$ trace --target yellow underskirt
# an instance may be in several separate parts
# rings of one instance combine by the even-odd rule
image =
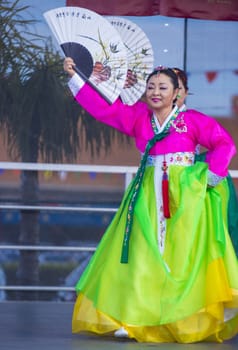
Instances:
[[[83,294],[79,292],[75,305],[73,314],[72,327],[73,333],[86,332],[91,332],[103,335],[112,335],[118,329],[123,326],[127,330],[129,337],[139,342],[154,342],[161,343],[167,342],[190,343],[203,341],[212,342],[222,342],[235,336],[238,332],[238,290],[228,289],[226,281],[213,277],[219,275],[213,272],[219,270],[220,274],[224,268],[222,259],[218,259],[210,264],[207,274],[206,292],[207,298],[205,307],[189,317],[181,320],[177,319],[175,322],[163,325],[152,326],[148,325],[143,325],[143,318],[140,325],[132,325],[123,323],[96,309],[91,301]],[[224,322],[224,313],[232,315],[230,320]],[[216,290],[217,302],[214,304],[214,292]],[[208,300],[213,300],[212,305]],[[223,277],[227,274],[223,273]]]

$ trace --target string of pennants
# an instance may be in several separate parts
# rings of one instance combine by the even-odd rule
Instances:
[[[206,78],[209,83],[212,83],[213,82],[218,78],[219,74],[224,72],[225,70],[220,71],[218,70],[210,70],[212,71],[208,70],[210,71],[205,71],[204,73]],[[229,72],[231,72],[236,75],[238,76],[238,69],[234,69],[236,70],[229,70]],[[187,76],[189,77],[193,74],[196,74],[196,72],[190,73],[191,72],[187,72]],[[199,73],[200,75],[200,72]]]
[[[212,82],[218,77],[219,73],[218,71],[209,71],[205,72],[206,77],[208,82]],[[238,75],[238,70],[235,70],[232,72],[236,75]]]

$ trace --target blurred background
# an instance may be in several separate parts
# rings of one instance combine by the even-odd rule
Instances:
[[[72,109],[66,109],[72,100],[67,90],[67,78],[62,70],[63,55],[53,37],[43,17],[45,11],[66,5],[66,0],[20,0],[16,1],[0,0],[2,31],[6,36],[2,35],[1,44],[1,63],[0,156],[0,285],[16,286],[64,286],[65,290],[60,291],[55,288],[38,293],[30,291],[12,290],[0,290],[0,300],[30,299],[59,300],[74,300],[73,288],[119,205],[125,189],[125,175],[126,171],[138,166],[140,157],[131,140],[98,123],[77,106],[72,105]],[[154,15],[152,16],[128,16],[128,18],[142,28],[150,40],[154,51],[155,66],[162,65],[185,69],[188,75],[189,89],[190,93],[186,101],[189,108],[194,108],[217,119],[232,135],[238,148],[238,22],[233,20],[212,20]],[[48,169],[27,170],[9,166],[14,162],[48,164]],[[67,170],[66,164],[101,166],[101,170],[75,171]],[[18,250],[17,245],[41,246],[42,250]],[[108,166],[125,167],[124,172],[103,172]],[[108,211],[77,211],[72,208],[110,208]],[[232,160],[230,170],[238,170],[238,156]],[[45,249],[52,246],[70,248],[64,251]],[[72,251],[72,247],[87,246],[87,251]],[[57,171],[50,164],[63,164]],[[238,187],[237,177],[234,181],[237,191]],[[28,205],[28,210],[23,209],[21,205]],[[36,208],[33,206],[43,206],[42,210]],[[64,206],[73,210],[63,210]]]

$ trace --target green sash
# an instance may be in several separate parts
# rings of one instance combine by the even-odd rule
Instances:
[[[147,159],[150,149],[154,146],[156,142],[161,140],[169,134],[168,129],[166,129],[166,130],[160,133],[155,135],[147,144],[145,152],[141,160],[140,165],[132,183],[132,185],[129,193],[128,196],[131,197],[128,207],[126,227],[123,241],[121,259],[121,263],[128,263],[129,247],[129,242],[131,231],[131,230],[133,223],[134,209],[136,201],[141,185],[146,167]]]
[[[232,178],[228,172],[227,180],[229,191],[228,212],[227,211],[228,219],[228,228],[229,234],[235,250],[237,257],[238,255],[238,200],[234,183],[233,182]],[[198,161],[204,162],[206,157],[206,152],[201,153],[195,156],[195,162]]]

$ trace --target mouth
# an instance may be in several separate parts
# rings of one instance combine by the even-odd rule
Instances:
[[[151,101],[155,103],[160,102],[162,100],[158,98],[152,98]]]

